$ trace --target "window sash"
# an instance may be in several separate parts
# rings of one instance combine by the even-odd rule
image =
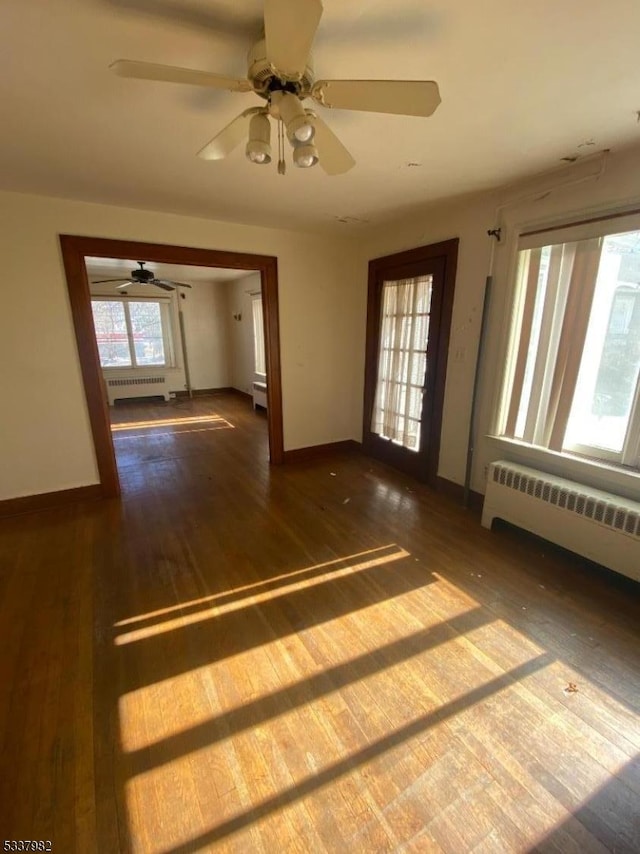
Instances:
[[[170,298],[156,297],[138,297],[132,298],[108,296],[91,296],[91,303],[108,302],[120,304],[123,308],[126,331],[126,342],[128,350],[129,360],[129,365],[103,365],[101,360],[101,369],[106,371],[127,370],[148,370],[168,368],[174,364],[174,357],[170,318]],[[157,304],[159,307],[160,323],[165,361],[151,364],[147,363],[140,364],[136,355],[135,338],[130,312],[130,303],[145,303],[145,302]],[[96,338],[98,334],[96,329]]]
[[[640,368],[636,377],[634,390],[631,394],[631,403],[626,426],[626,430],[621,450],[617,451],[590,444],[574,442],[575,443],[565,442],[565,449],[580,455],[599,458],[606,461],[619,462],[626,466],[640,468]],[[599,369],[601,364],[604,348],[600,355]],[[636,298],[640,299],[640,287]]]
[[[117,367],[130,368],[132,364],[131,354],[125,308],[123,302],[116,300],[92,300],[92,313],[97,345],[101,367]],[[107,309],[104,313],[98,309]]]
[[[578,227],[557,232],[533,235],[520,241],[510,349],[504,375],[500,435],[560,453],[570,453],[640,468],[640,371],[632,395],[623,448],[620,452],[582,444],[569,444],[569,436],[565,439],[574,401],[591,319],[594,297],[601,269],[607,274],[602,260],[605,235],[640,231],[638,215],[629,220],[615,219],[599,228],[591,222],[582,232],[580,240],[566,240],[578,236]],[[548,269],[541,275],[544,258],[547,254]],[[563,242],[552,240],[561,234]]]
[[[629,421],[629,429],[623,450],[622,463],[627,466],[636,468],[640,468],[640,376],[639,374],[637,388],[636,388],[634,404],[632,410]]]

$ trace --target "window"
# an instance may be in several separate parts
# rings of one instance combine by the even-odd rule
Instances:
[[[257,296],[252,299],[253,332],[254,334],[254,355],[255,373],[266,376],[266,367],[263,314],[262,300],[261,296]]]
[[[635,467],[640,464],[640,230],[620,231],[620,221],[592,223],[586,234],[575,229],[521,238],[511,343],[505,379],[499,434],[561,453],[575,454]],[[566,242],[554,241],[562,236]]]
[[[141,299],[137,300],[105,298],[93,298],[92,308],[101,367],[110,368],[164,367],[172,363],[168,300]]]

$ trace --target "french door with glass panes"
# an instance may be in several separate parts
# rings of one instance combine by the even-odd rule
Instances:
[[[442,406],[455,268],[456,241],[449,242],[374,261],[370,264],[365,405],[364,446],[366,452],[423,480],[436,481]]]

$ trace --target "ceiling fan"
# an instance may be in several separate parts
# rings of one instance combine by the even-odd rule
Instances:
[[[440,103],[438,84],[432,81],[356,80],[315,80],[310,49],[323,12],[322,0],[264,0],[264,37],[249,51],[247,79],[236,79],[213,73],[132,60],[118,60],[109,67],[122,77],[195,85],[241,93],[253,92],[266,101],[265,105],[246,109],[212,139],[198,154],[203,160],[225,159],[247,136],[246,157],[257,165],[271,162],[270,117],[278,122],[279,173],[285,172],[282,125],[293,148],[293,160],[296,167],[307,168],[319,163],[326,173],[332,175],[345,173],[355,165],[353,157],[315,110],[304,107],[303,103],[308,97],[323,107],[423,117],[431,116]]]
[[[178,288],[191,288],[192,286],[188,284],[165,279],[158,279],[151,270],[145,269],[145,261],[138,261],[139,269],[132,270],[129,278],[118,277],[113,279],[99,280],[93,282],[93,284],[97,284],[119,282],[123,283],[117,286],[116,290],[122,290],[132,285],[153,285],[167,291],[172,291]]]

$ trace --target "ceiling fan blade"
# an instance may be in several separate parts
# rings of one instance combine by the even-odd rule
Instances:
[[[125,281],[125,282],[121,284],[116,287],[116,290],[122,290],[131,286],[131,285],[135,283],[131,281]]]
[[[199,157],[206,160],[218,160],[228,156],[247,135],[249,119],[254,114],[265,110],[261,107],[255,107],[246,110],[238,116],[221,131],[197,153]]]
[[[96,280],[91,282],[91,284],[113,283],[114,282],[129,282],[129,280],[124,279],[121,277],[117,278],[102,280]]]
[[[314,141],[318,151],[319,164],[327,174],[332,175],[342,174],[350,170],[356,164],[353,157],[326,123],[314,113],[315,118],[314,123],[315,130]]]
[[[122,77],[202,86],[236,92],[252,92],[252,86],[248,79],[236,79],[208,72],[145,62],[126,60],[116,60],[109,67],[112,71]]]
[[[192,288],[192,285],[185,283],[177,282],[173,280],[161,279],[156,278],[152,283],[162,286],[168,286],[174,289],[177,287]]]
[[[164,290],[169,291],[174,291],[175,287],[174,286],[157,279],[153,279],[150,283]]]
[[[305,70],[313,42],[323,11],[322,0],[265,0],[264,15],[266,50],[267,59],[281,75],[295,79],[299,78]]]
[[[426,117],[431,116],[441,102],[438,85],[433,81],[348,80],[317,81],[312,88],[312,97],[325,107],[392,114]]]

